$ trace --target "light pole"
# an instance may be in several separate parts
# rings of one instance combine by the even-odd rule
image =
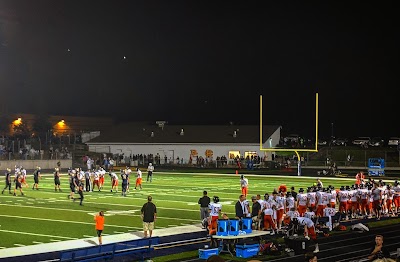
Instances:
[[[335,123],[331,122],[331,136],[332,140],[334,136],[334,124]]]

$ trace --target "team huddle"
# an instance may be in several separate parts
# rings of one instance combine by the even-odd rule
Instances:
[[[248,183],[248,179],[241,176],[240,184],[242,192],[235,206],[235,219],[252,218],[253,224],[253,229],[260,230],[269,230],[272,235],[284,228],[288,229],[290,225],[299,225],[304,226],[304,233],[307,238],[311,238],[316,242],[316,235],[314,223],[318,217],[332,217],[339,214],[342,219],[357,218],[370,218],[374,217],[378,220],[383,216],[397,216],[400,212],[400,183],[396,180],[393,185],[387,184],[381,180],[375,181],[372,179],[365,181],[358,176],[355,184],[350,186],[341,186],[340,189],[336,189],[332,186],[324,187],[320,179],[307,189],[301,188],[296,192],[293,186],[289,192],[284,184],[273,190],[272,194],[264,193],[263,200],[260,194],[251,197],[252,205],[246,199]],[[217,222],[222,212],[222,206],[219,202],[219,197],[214,196],[213,201],[209,206],[208,228],[210,235],[216,233],[217,227]],[[316,244],[316,251],[318,251],[318,245]]]

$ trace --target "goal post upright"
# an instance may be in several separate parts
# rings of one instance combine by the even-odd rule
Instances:
[[[295,152],[298,158],[298,175],[300,175],[300,162],[301,164],[299,152],[318,152],[318,93],[316,93],[316,101],[315,112],[316,110],[315,119],[315,148],[311,149],[300,148],[294,149],[272,147],[270,148],[263,148],[263,114],[262,116],[263,110],[262,106],[263,104],[262,95],[260,95],[260,151],[273,152]]]

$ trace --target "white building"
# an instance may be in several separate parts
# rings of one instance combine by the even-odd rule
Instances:
[[[122,152],[125,156],[141,154],[149,155],[147,154],[159,155],[162,160],[166,156],[169,161],[176,161],[177,158],[182,159],[184,163],[188,163],[189,159],[199,157],[216,159],[218,157],[224,156],[229,160],[237,156],[246,158],[247,156],[256,155],[271,161],[272,152],[260,151],[260,127],[256,125],[170,125],[158,120],[157,124],[135,123],[126,123],[115,126],[102,132],[100,136],[91,140],[86,143],[89,147],[89,151],[103,153],[121,154]],[[263,148],[277,147],[280,137],[281,126],[263,125]]]

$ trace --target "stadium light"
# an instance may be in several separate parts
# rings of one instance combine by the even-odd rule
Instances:
[[[17,118],[17,119],[13,121],[13,124],[16,126],[20,125],[22,122],[22,118],[21,117]]]

